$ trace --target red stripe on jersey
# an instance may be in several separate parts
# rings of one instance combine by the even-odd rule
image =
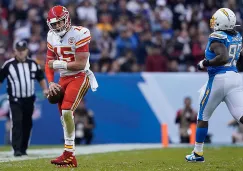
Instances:
[[[88,43],[86,44],[85,45],[78,48],[76,48],[75,52],[89,52],[89,44]]]
[[[54,59],[55,55],[54,52],[49,49],[47,49],[47,56],[53,57]]]
[[[48,49],[53,50],[53,48],[50,43],[47,42],[47,45]]]
[[[91,38],[91,36],[88,37],[83,39],[79,41],[75,44],[77,46],[86,42],[88,42]]]

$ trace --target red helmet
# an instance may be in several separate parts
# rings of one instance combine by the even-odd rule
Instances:
[[[70,16],[68,11],[65,7],[61,6],[54,6],[49,10],[47,20],[47,25],[48,25],[50,30],[52,30],[52,31],[60,36],[62,36],[66,33],[68,29],[71,25],[71,21]],[[62,20],[63,20],[64,20],[64,25],[57,28],[55,26],[53,29],[54,24]]]

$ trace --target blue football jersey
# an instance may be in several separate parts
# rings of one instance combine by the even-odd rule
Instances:
[[[224,73],[227,71],[233,71],[238,72],[236,67],[236,63],[239,58],[242,45],[242,37],[238,31],[236,35],[227,34],[226,32],[220,31],[216,31],[209,35],[208,41],[205,52],[205,58],[208,60],[212,59],[216,57],[215,53],[210,50],[210,47],[211,43],[215,41],[223,43],[227,48],[228,49],[229,57],[230,57],[228,63],[223,66],[211,66],[207,68],[209,75],[209,76],[213,76],[217,74]]]

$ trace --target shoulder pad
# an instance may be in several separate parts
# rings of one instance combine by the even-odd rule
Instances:
[[[47,36],[49,36],[53,35],[53,31],[49,30]]]
[[[219,31],[217,31],[212,33],[209,35],[209,38],[224,39],[227,39],[227,35],[223,32]]]
[[[242,36],[238,31],[238,35],[237,36],[241,38],[242,41]]]
[[[89,29],[85,27],[79,26],[72,26],[74,31],[79,34],[81,33],[82,34],[86,32],[87,31],[89,31]]]
[[[53,32],[51,31],[49,31],[47,35],[47,42],[50,44],[53,42],[51,41],[53,37]]]
[[[85,44],[90,42],[91,38],[91,35],[89,29],[88,29],[84,27],[82,27],[82,29],[76,33],[77,35],[77,40],[75,45],[77,46],[75,47],[79,47],[85,45]]]

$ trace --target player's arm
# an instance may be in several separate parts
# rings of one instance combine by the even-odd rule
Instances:
[[[72,62],[61,61],[59,60],[50,60],[48,64],[49,66],[49,68],[54,69],[66,69],[72,71],[79,71],[85,69],[85,68],[87,61],[88,58],[90,54],[89,52],[76,52],[75,57],[76,60]]]
[[[89,52],[77,52],[75,56],[76,60],[72,62],[67,63],[67,69],[73,71],[75,71],[84,70],[87,62],[87,60],[90,54]]]
[[[227,64],[229,59],[228,51],[226,47],[223,43],[217,42],[213,42],[210,47],[210,50],[214,52],[216,55],[216,57],[214,59],[208,60],[208,66],[219,66]]]
[[[53,49],[53,48],[47,41],[47,53],[46,58],[45,71],[48,82],[49,83],[54,82],[54,71],[53,69],[49,67],[48,63],[50,62],[48,61],[54,60],[55,55]]]
[[[56,90],[60,91],[60,85],[59,85],[55,83],[54,82],[54,72],[53,68],[50,68],[49,66],[49,62],[54,60],[55,56],[53,49],[53,48],[47,41],[47,53],[46,57],[45,72],[49,85],[49,91],[51,96],[54,96],[52,95],[57,94]]]
[[[212,42],[210,46],[210,50],[216,54],[216,57],[210,60],[207,60],[205,59],[199,62],[198,67],[199,69],[203,69],[204,67],[213,66],[221,66],[227,64],[229,59],[228,52],[227,48],[226,47],[223,43],[218,42],[214,41],[216,42]]]
[[[7,76],[7,71],[8,73],[7,69],[8,71],[7,67],[8,67],[6,63],[4,63],[1,68],[0,71],[0,88],[3,81],[4,81]]]
[[[237,59],[237,64],[236,65],[239,72],[243,72],[243,50],[241,50],[240,56],[238,60]]]
[[[44,80],[43,78],[39,83],[43,91],[44,96],[48,96],[48,91],[49,93],[48,88],[46,82],[45,78]]]
[[[43,91],[44,96],[47,96],[48,94],[48,89],[44,75],[44,73],[41,68],[40,65],[39,65],[36,63],[35,63],[37,66],[36,78],[40,85]]]

